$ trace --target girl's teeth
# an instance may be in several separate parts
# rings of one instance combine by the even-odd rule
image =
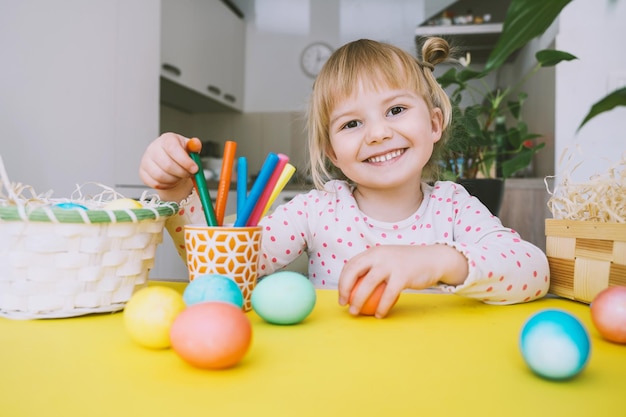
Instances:
[[[401,155],[403,151],[399,150],[396,150],[384,155],[373,157],[368,159],[368,162],[384,162],[392,159]]]

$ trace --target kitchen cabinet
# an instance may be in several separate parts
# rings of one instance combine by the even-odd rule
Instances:
[[[161,102],[190,112],[199,111],[229,110],[239,111],[243,110],[245,45],[245,22],[220,0],[163,0],[161,19],[161,88]]]

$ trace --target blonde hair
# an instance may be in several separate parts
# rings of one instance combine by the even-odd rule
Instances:
[[[389,44],[363,39],[351,42],[336,50],[323,67],[314,84],[308,112],[308,128],[309,168],[312,180],[316,188],[322,189],[325,182],[331,179],[348,179],[329,160],[328,155],[331,150],[329,131],[330,114],[337,102],[350,96],[361,82],[372,88],[410,89],[424,98],[430,112],[435,108],[441,109],[443,116],[443,137],[435,144],[433,155],[439,154],[447,139],[447,129],[450,125],[452,109],[449,98],[437,81],[433,73],[434,66],[448,59],[450,48],[448,42],[441,38],[433,37],[427,39],[423,44],[421,54],[423,61],[417,59],[404,50]],[[432,156],[422,172],[424,177],[434,179],[438,173],[437,159]]]

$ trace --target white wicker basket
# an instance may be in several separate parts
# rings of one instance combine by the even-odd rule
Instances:
[[[147,284],[149,269],[153,267],[156,247],[162,240],[165,219],[178,211],[177,204],[160,202],[155,199],[141,201],[144,208],[116,210],[93,208],[87,210],[58,208],[53,205],[61,200],[38,201],[36,207],[25,204],[10,191],[11,198],[5,199],[0,198],[0,316],[17,319],[51,318],[70,317],[93,313],[120,311],[135,291]],[[91,202],[92,207],[103,206],[103,201]],[[5,172],[4,184],[7,189]]]

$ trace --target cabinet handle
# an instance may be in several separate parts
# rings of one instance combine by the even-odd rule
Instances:
[[[235,103],[236,101],[236,97],[230,94],[224,94],[223,99],[232,103]]]
[[[182,73],[180,69],[172,64],[165,63],[161,65],[163,70],[172,74],[176,76],[181,76]]]
[[[221,91],[218,87],[211,85],[210,84],[207,88],[207,90],[211,93],[219,96],[220,94],[221,96]]]

